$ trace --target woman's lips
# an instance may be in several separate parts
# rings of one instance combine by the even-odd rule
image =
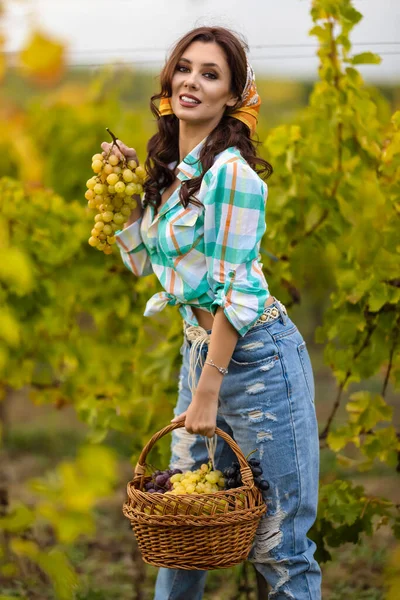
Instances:
[[[198,106],[202,102],[191,102],[183,100],[181,97],[179,97],[179,101],[182,106],[186,107],[190,107],[190,108]]]

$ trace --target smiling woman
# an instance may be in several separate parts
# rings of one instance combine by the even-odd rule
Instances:
[[[151,110],[158,120],[159,132],[149,141],[146,167],[150,175],[145,187],[146,195],[143,205],[151,204],[156,207],[160,202],[160,181],[166,190],[175,181],[175,173],[169,166],[181,162],[196,145],[207,136],[207,141],[199,158],[204,172],[181,186],[181,203],[186,207],[190,198],[196,204],[195,194],[199,189],[204,174],[213,164],[216,154],[227,147],[237,147],[247,162],[260,175],[264,173],[267,178],[272,172],[271,164],[256,155],[255,142],[248,137],[255,132],[260,99],[252,88],[253,73],[246,57],[246,44],[226,29],[202,27],[191,31],[178,41],[160,75],[161,91],[152,97],[150,103]],[[244,100],[252,100],[247,110],[242,112]],[[154,103],[161,99],[159,109]],[[189,103],[193,99],[198,103]]]
[[[221,119],[227,107],[233,107],[238,99],[231,91],[231,78],[229,68],[223,51],[219,45],[214,42],[206,42],[196,41],[191,44],[179,61],[172,80],[172,87],[171,106],[174,113],[178,118],[184,118],[189,125],[192,118],[197,123],[202,120],[210,123],[215,120],[215,127]],[[188,92],[197,90],[197,95]],[[183,109],[189,109],[184,114]]]
[[[320,600],[321,572],[314,558],[315,543],[306,536],[315,520],[318,499],[319,443],[314,401],[313,373],[306,346],[302,336],[281,302],[271,295],[260,262],[260,244],[266,230],[265,213],[268,191],[265,180],[272,172],[271,165],[256,155],[255,133],[260,102],[253,71],[247,60],[245,43],[229,30],[219,27],[202,27],[191,31],[178,41],[161,73],[161,91],[150,99],[151,109],[157,120],[158,131],[149,141],[143,202],[122,231],[115,233],[123,261],[135,275],[156,274],[164,290],[148,299],[144,315],[150,316],[160,311],[168,304],[178,306],[182,317],[184,336],[175,420],[184,420],[185,427],[172,431],[171,468],[197,469],[209,459],[204,437],[213,438],[216,425],[233,437],[246,456],[257,448],[261,467],[271,483],[265,498],[267,511],[259,526],[249,558],[272,588],[271,599]],[[206,571],[159,568],[154,600],[201,600],[204,590]],[[214,455],[216,467],[222,471],[233,460],[229,446],[218,436]],[[133,149],[119,146],[132,154]]]

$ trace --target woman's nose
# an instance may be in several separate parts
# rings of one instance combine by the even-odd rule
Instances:
[[[188,87],[193,88],[197,88],[198,86],[197,80],[196,76],[192,73],[190,73],[186,79],[185,84]]]

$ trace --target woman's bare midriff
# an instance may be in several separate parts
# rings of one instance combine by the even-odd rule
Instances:
[[[212,313],[208,313],[201,309],[191,306],[193,307],[191,307],[196,318],[199,324],[203,329],[207,330],[211,330],[213,325],[214,317],[210,314]]]
[[[203,310],[193,306],[191,307],[193,312],[199,324],[203,329],[207,330],[211,330],[213,325],[214,318],[211,314]],[[275,297],[269,296],[264,306],[269,306],[275,301]]]

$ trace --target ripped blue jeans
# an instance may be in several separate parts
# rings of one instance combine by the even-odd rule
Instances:
[[[319,474],[319,442],[314,400],[315,393],[313,371],[305,341],[296,326],[282,309],[277,300],[272,305],[278,307],[279,317],[267,322],[257,322],[243,337],[239,338],[220,389],[217,425],[235,439],[245,456],[257,448],[252,457],[260,459],[264,477],[270,484],[269,490],[263,493],[268,508],[261,520],[248,558],[272,588],[267,598],[277,600],[321,600],[321,570],[314,557],[315,543],[306,536],[316,518]],[[202,600],[207,571],[159,568],[155,589],[154,600]],[[188,433],[184,427],[172,432],[170,468],[196,469],[209,458],[204,436]],[[177,416],[187,409],[192,399],[188,381],[191,342],[185,337],[181,352],[183,359],[180,372],[178,400],[174,412]],[[216,468],[222,470],[236,459],[233,451],[218,435],[215,459]],[[199,351],[204,362],[208,346],[203,346]],[[197,380],[202,369],[198,365]]]

